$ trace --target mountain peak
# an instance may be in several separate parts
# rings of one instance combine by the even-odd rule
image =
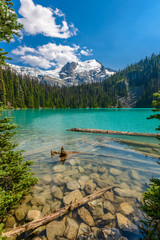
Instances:
[[[95,59],[91,59],[93,60],[89,60],[82,62],[68,62],[61,68],[57,68],[53,70],[42,70],[37,68],[27,67],[22,67],[10,64],[11,68],[15,69],[19,74],[25,75],[27,74],[33,77],[35,77],[42,81],[52,85],[57,84],[61,86],[64,85],[68,86],[81,84],[84,83],[99,82],[114,74],[116,72],[111,70],[107,70],[104,66]]]

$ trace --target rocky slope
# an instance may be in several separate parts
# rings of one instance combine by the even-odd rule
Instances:
[[[62,68],[55,68],[57,69],[45,71],[37,68],[27,67],[18,66],[10,64],[10,67],[18,73],[24,75],[30,75],[31,77],[38,78],[40,82],[46,82],[51,85],[67,86],[77,85],[85,83],[100,82],[105,79],[109,77],[115,73],[115,71],[108,68],[108,69],[104,67],[101,63],[94,59],[95,60],[90,60],[83,62],[69,62],[65,64]]]

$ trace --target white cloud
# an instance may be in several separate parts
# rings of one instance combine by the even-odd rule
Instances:
[[[23,60],[25,64],[28,64],[34,67],[38,67],[46,69],[50,68],[52,66],[51,62],[40,56],[26,55],[27,56],[22,56],[21,59]]]
[[[12,50],[12,53],[16,55],[24,55],[27,53],[25,52],[36,53],[36,50],[33,48],[28,47],[24,46],[25,47],[20,46],[16,49]]]
[[[61,67],[68,62],[76,62],[80,61],[79,57],[78,57],[80,49],[80,47],[76,45],[71,46],[65,45],[60,45],[62,44],[57,45],[54,43],[50,43],[40,46],[39,45],[36,49],[25,46],[24,47],[20,46],[12,51],[13,54],[21,56],[21,60],[25,63],[30,65],[34,67],[36,66],[42,68],[48,69],[52,67],[52,66]]]
[[[21,4],[19,11],[19,14],[23,17],[18,19],[19,22],[23,24],[23,28],[25,32],[32,35],[41,34],[45,35],[46,36],[58,38],[62,38],[66,39],[74,35],[76,35],[77,30],[74,26],[73,24],[69,25],[68,24],[65,19],[65,15],[58,9],[54,10],[48,7],[44,7],[41,5],[36,4],[31,0],[20,0]],[[57,16],[59,18],[63,18],[60,25],[56,23],[56,20]]]
[[[94,51],[92,49],[88,50],[90,49],[86,49],[86,46],[84,51],[83,48],[80,52],[81,54],[85,56],[89,56],[93,55],[92,51]]]

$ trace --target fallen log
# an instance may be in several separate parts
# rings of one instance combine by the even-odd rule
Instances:
[[[76,201],[46,216],[40,219],[36,220],[15,228],[7,232],[3,232],[2,235],[2,237],[7,236],[5,237],[9,238],[15,235],[19,236],[20,235],[25,232],[30,231],[28,230],[33,230],[40,226],[45,225],[54,220],[60,217],[70,211],[74,210],[74,209],[79,207],[79,206],[83,205],[88,202],[100,197],[101,196],[107,191],[111,189],[116,186],[109,186],[111,187],[104,188],[90,195],[89,195],[78,201]]]
[[[117,131],[109,130],[93,129],[87,129],[77,128],[74,128],[66,130],[69,131],[81,132],[94,133],[99,133],[108,134],[123,135],[137,136],[154,137],[160,136],[160,134],[152,133],[145,133],[131,132]]]

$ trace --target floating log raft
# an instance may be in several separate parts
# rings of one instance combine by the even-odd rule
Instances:
[[[155,137],[160,136],[160,134],[152,133],[144,133],[130,132],[118,131],[108,130],[94,129],[90,129],[86,128],[88,129],[77,128],[73,128],[71,129],[66,130],[68,131],[83,132],[92,133],[96,133],[109,134],[122,135],[137,136],[151,137]]]
[[[110,186],[105,188],[104,188],[97,191],[92,194],[85,197],[78,201],[76,201],[46,216],[40,219],[36,220],[33,221],[18,227],[16,227],[8,232],[4,232],[3,231],[2,236],[7,236],[5,237],[9,238],[13,236],[18,235],[18,236],[25,232],[30,231],[28,230],[33,230],[40,226],[45,225],[54,220],[62,216],[68,212],[73,210],[88,202],[100,197],[107,191],[117,186]]]

